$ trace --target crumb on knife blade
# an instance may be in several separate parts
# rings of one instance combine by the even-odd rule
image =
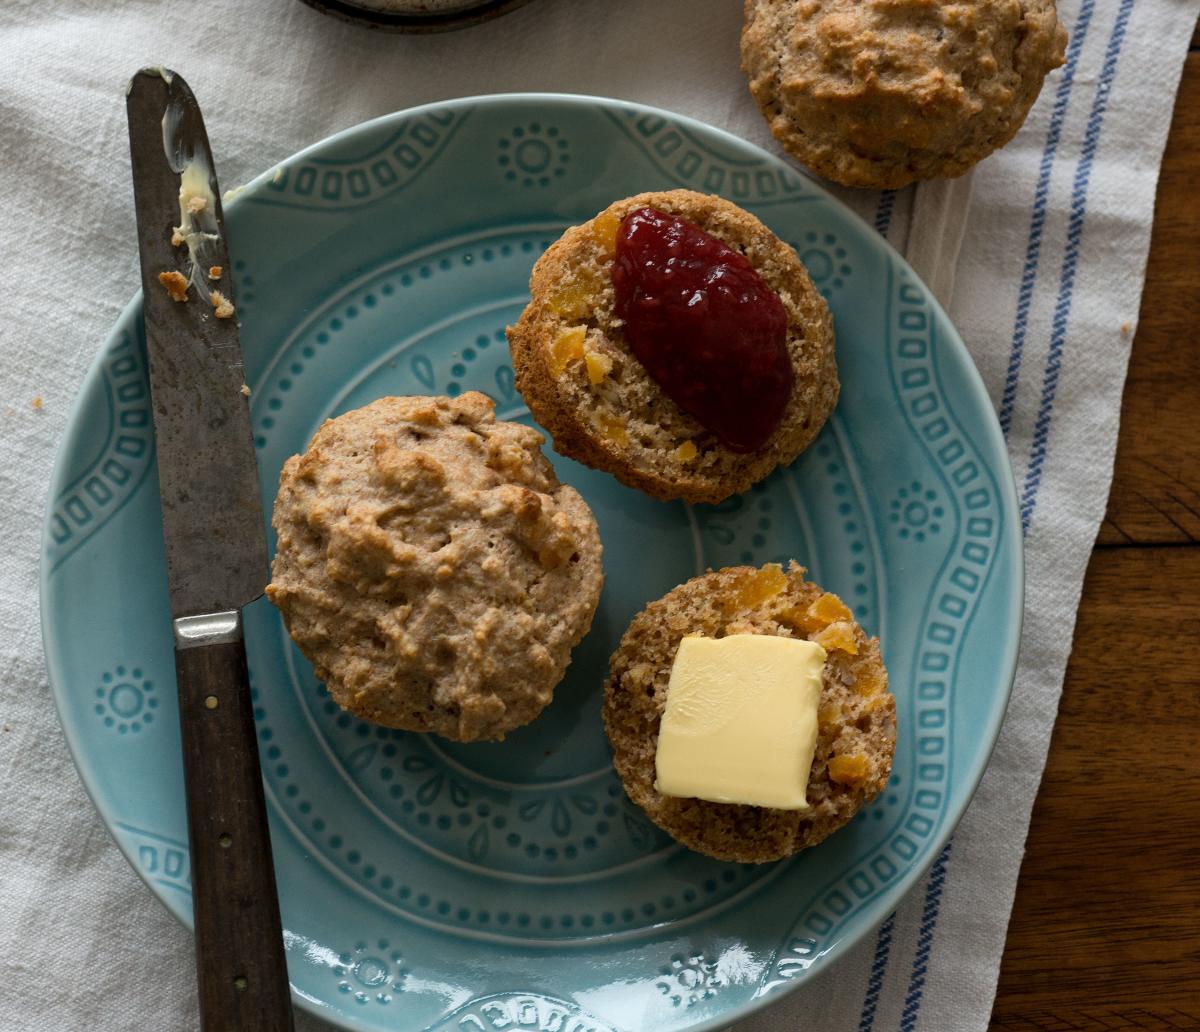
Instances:
[[[187,278],[180,271],[159,272],[158,278],[171,298],[177,302],[186,302],[188,298],[188,290],[189,286]]]
[[[219,265],[212,265],[208,271],[208,277],[213,280],[219,280],[223,271],[223,267]]]
[[[225,319],[232,317],[235,311],[234,305],[219,291],[212,291],[210,297],[216,318]]]
[[[251,388],[247,384],[243,383],[240,388],[240,393],[246,397],[250,397],[252,392]]]

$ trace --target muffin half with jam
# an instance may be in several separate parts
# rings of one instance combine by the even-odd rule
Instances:
[[[719,197],[677,189],[618,200],[588,222],[570,229],[546,251],[532,272],[529,304],[508,334],[517,387],[558,451],[657,498],[712,503],[741,491],[800,454],[813,441],[836,404],[839,389],[831,314],[794,251],[750,213]]]

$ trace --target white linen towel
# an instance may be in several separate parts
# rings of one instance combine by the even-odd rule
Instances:
[[[537,90],[595,93],[649,103],[697,117],[777,151],[739,72],[740,4],[725,0],[540,0],[488,25],[438,37],[388,37],[334,22],[292,0],[208,0],[200,5],[144,0],[7,0],[0,8],[0,266],[6,273],[0,297],[0,536],[0,670],[0,1028],[6,1032],[66,1032],[196,1028],[190,939],[128,867],[93,812],[69,759],[49,696],[36,615],[41,516],[53,453],[89,361],[139,282],[122,89],[136,68],[161,61],[185,73],[201,99],[226,185],[243,182],[309,143],[365,119],[423,102],[480,93]],[[1028,822],[1055,715],[1083,574],[1107,496],[1129,345],[1139,307],[1160,157],[1198,0],[1060,0],[1060,14],[1071,32],[1067,65],[1050,76],[1031,117],[1013,143],[962,180],[884,194],[837,191],[907,255],[948,308],[984,377],[1007,433],[1026,529],[1029,617],[1012,705],[990,768],[950,846],[886,925],[826,977],[738,1025],[738,1032],[810,1028],[828,1032],[973,1032],[987,1027]],[[325,1027],[301,1014],[302,1032]]]

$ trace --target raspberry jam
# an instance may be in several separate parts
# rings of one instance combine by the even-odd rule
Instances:
[[[612,275],[616,297],[616,313],[625,323],[625,335],[635,356],[666,394],[732,451],[745,453],[760,449],[779,426],[793,386],[794,374],[786,348],[787,315],[782,302],[741,254],[686,220],[645,206],[626,215],[618,231]]]

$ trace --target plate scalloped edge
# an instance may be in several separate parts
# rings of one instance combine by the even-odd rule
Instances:
[[[866,290],[867,266],[886,272],[887,376],[909,434],[924,449],[926,478],[894,485],[887,499],[870,473],[878,459],[864,448],[854,407],[845,403],[821,443],[761,493],[750,492],[739,507],[700,507],[686,517],[710,560],[738,559],[742,544],[757,562],[775,557],[772,548],[826,554],[831,523],[848,552],[847,570],[812,568],[851,593],[862,583],[871,621],[882,625],[887,609],[888,563],[899,564],[942,541],[942,562],[922,607],[920,639],[905,670],[914,725],[912,769],[891,837],[839,875],[781,934],[727,1010],[732,985],[721,959],[681,952],[642,979],[640,991],[660,1000],[673,1028],[720,1028],[818,973],[881,922],[946,843],[987,763],[1011,687],[1020,627],[1022,584],[1020,537],[1015,531],[1015,491],[989,400],[964,348],[937,303],[871,229],[795,170],[731,135],[667,112],[623,102],[576,96],[515,94],[447,102],[389,115],[335,135],[297,154],[235,193],[228,206],[231,233],[254,211],[285,208],[320,219],[365,209],[414,184],[472,131],[480,133],[475,150],[494,159],[477,163],[528,206],[530,196],[569,187],[575,192],[537,210],[560,212],[597,185],[580,186],[570,159],[589,153],[578,129],[596,112],[665,179],[724,191],[771,222],[791,219],[798,198],[825,223],[815,238],[793,237],[842,323],[854,317],[849,295]],[[62,644],[59,571],[112,523],[133,520],[128,503],[148,488],[154,451],[137,352],[139,298],[135,296],[91,369],[58,455],[47,513],[42,572],[43,630],[54,695],[73,756],[94,803],[135,869],[176,915],[188,922],[186,850],[178,837],[141,826],[116,811],[101,761],[113,744],[94,745],[82,730],[141,743],[170,718],[169,668],[132,665],[104,652],[87,693],[70,691],[79,678]],[[324,991],[309,978],[295,989],[302,1004],[348,1029],[384,1028],[365,1006],[396,1002],[414,976],[404,954],[380,937],[320,961],[332,975]],[[498,1019],[550,1028],[571,1020],[581,1027],[632,1028],[583,993],[513,990],[446,995],[444,1013],[426,1029],[497,1027]],[[320,350],[319,334],[386,307],[404,291],[403,276],[420,285],[446,273],[447,290],[460,291],[467,267],[496,269],[495,284],[512,287],[498,236],[494,258],[484,258],[485,245],[425,262],[410,242],[394,272],[393,294],[366,291],[375,302],[353,306],[341,296],[323,298],[294,340],[298,349]],[[956,687],[980,597],[997,595],[993,574],[1004,582],[1000,605],[989,600],[989,614],[1004,623],[991,697],[958,704],[984,708],[985,724],[973,749],[953,767]],[[441,362],[444,340],[432,335],[427,366],[381,366],[380,376],[415,380],[417,388],[474,385],[464,362]],[[276,294],[264,256],[247,247],[239,263],[239,297],[250,329]],[[289,369],[276,361],[255,380],[252,410],[258,427],[284,409]],[[108,409],[103,446],[81,458],[84,424],[102,402]],[[426,816],[434,831],[443,817],[460,820],[446,779],[449,812],[437,812],[438,803],[397,818]],[[549,886],[561,854],[542,844],[537,859]],[[799,528],[781,528],[768,503],[793,506]],[[859,574],[849,551],[858,541],[877,569]],[[341,748],[336,714],[317,731]],[[507,245],[526,266],[538,248],[522,252],[515,236]],[[269,790],[281,763],[264,757]],[[286,809],[289,787],[280,780],[276,806]],[[503,394],[502,360],[489,379]],[[619,802],[599,802],[624,819]],[[379,739],[377,755],[399,742]],[[857,353],[867,345],[854,341],[842,345]],[[969,432],[955,408],[969,411]],[[502,815],[488,809],[489,828]],[[829,497],[810,501],[818,486]],[[545,947],[568,945],[550,936]],[[687,927],[665,915],[668,927]],[[488,107],[488,119],[470,116]],[[446,850],[459,848],[447,834]],[[481,370],[485,349],[476,345]]]

